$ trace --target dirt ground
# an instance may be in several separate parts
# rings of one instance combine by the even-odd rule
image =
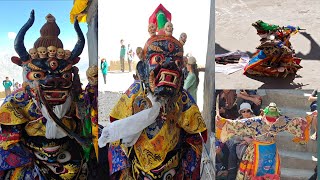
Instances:
[[[132,77],[135,72],[130,72],[124,71],[126,72],[114,71],[109,72],[108,71],[106,84],[104,84],[102,75],[100,70],[99,75],[99,87],[98,85],[99,93],[99,99],[98,103],[99,107],[99,123],[103,125],[106,125],[109,121],[109,114],[114,106],[120,98],[122,94],[123,93],[127,90],[134,81],[133,77]],[[203,108],[203,104],[204,96],[203,94],[204,90],[203,88],[204,84],[204,73],[200,71],[199,76],[200,82],[199,82],[197,94],[197,103],[200,111],[202,112]]]
[[[303,59],[301,65],[304,67],[298,71],[296,76],[291,76],[284,79],[279,77],[279,79],[262,77],[249,77],[242,74],[242,70],[229,75],[225,75],[221,73],[215,73],[216,89],[235,89],[239,88],[254,89],[258,88],[267,89],[273,89],[277,88],[286,89],[314,89],[320,86],[319,76],[316,76],[320,66],[320,26],[319,22],[320,18],[318,11],[320,7],[320,1],[316,0],[299,1],[287,0],[271,0],[267,1],[251,0],[216,0],[216,14],[215,21],[216,25],[215,40],[216,45],[215,52],[217,54],[238,50],[246,52],[250,55],[255,51],[256,46],[258,46],[260,37],[256,33],[255,29],[251,24],[259,19],[265,22],[282,26],[291,25],[306,29],[303,33],[296,34],[291,38],[291,42],[298,56]]]

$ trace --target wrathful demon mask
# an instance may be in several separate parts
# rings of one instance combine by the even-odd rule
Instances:
[[[41,37],[36,40],[34,47],[27,51],[24,45],[24,38],[26,33],[33,24],[35,17],[33,9],[29,19],[20,30],[17,35],[14,44],[15,50],[20,57],[12,57],[11,61],[23,68],[24,87],[26,92],[41,111],[45,119],[46,132],[45,137],[36,136],[25,138],[27,144],[34,154],[35,158],[35,162],[45,176],[55,179],[75,179],[80,169],[82,162],[81,151],[80,151],[82,142],[86,143],[81,137],[63,123],[61,119],[70,107],[72,97],[78,97],[81,91],[81,86],[78,73],[78,68],[74,65],[79,62],[80,58],[78,57],[83,51],[85,40],[77,20],[75,20],[74,27],[78,37],[78,40],[73,50],[71,51],[63,49],[63,45],[61,41],[58,37],[60,30],[55,21],[55,18],[50,14],[45,17],[47,21],[42,27],[40,31]],[[57,113],[59,108],[52,107],[63,107],[59,114]],[[74,141],[69,139],[69,137],[75,139],[79,144]],[[74,117],[75,122],[79,120]]]
[[[36,163],[39,167],[41,172],[48,177],[56,179],[76,179],[76,177],[79,173],[80,167],[82,166],[83,162],[81,155],[78,144],[73,141],[69,141],[65,138],[56,140],[48,144],[43,142],[39,140],[30,142],[27,142],[27,146],[32,149],[34,154]],[[38,136],[33,138],[39,138]],[[41,143],[34,143],[39,142]]]
[[[168,98],[176,96],[181,89],[183,84],[182,77],[183,45],[175,38],[172,35],[173,26],[171,22],[171,15],[161,4],[149,18],[149,26],[157,26],[157,34],[153,33],[149,35],[152,36],[149,38],[144,47],[145,63],[146,63],[147,71],[148,76],[146,81],[149,88],[151,92],[155,95],[159,97],[166,97]],[[170,32],[169,34],[165,28],[170,24]]]
[[[26,90],[32,98],[45,100],[48,105],[57,105],[65,103],[66,99],[72,94],[71,92],[75,93],[79,92],[81,88],[78,73],[78,67],[72,66],[79,62],[80,58],[78,57],[82,52],[85,42],[84,37],[77,20],[75,21],[74,26],[76,32],[78,36],[78,40],[73,50],[71,51],[63,49],[63,45],[61,41],[58,37],[60,30],[55,21],[55,18],[50,14],[45,17],[47,21],[40,30],[41,36],[34,44],[34,47],[27,51],[24,45],[24,37],[29,28],[33,25],[35,17],[34,16],[34,11],[32,11],[29,19],[17,34],[15,41],[15,49],[20,58],[16,57],[12,57],[12,61],[16,64],[23,67],[23,77],[26,84]],[[42,98],[38,97],[42,95]]]

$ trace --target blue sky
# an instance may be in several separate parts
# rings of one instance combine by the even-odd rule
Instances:
[[[70,22],[69,14],[73,5],[73,0],[13,0],[9,1],[1,1],[0,10],[1,23],[0,34],[0,48],[2,49],[13,48],[14,39],[7,36],[9,32],[17,33],[19,30],[28,19],[31,11],[33,8],[35,11],[35,21],[33,25],[29,30],[26,35],[25,40],[25,45],[27,49],[31,48],[38,37],[40,37],[40,29],[46,21],[45,16],[50,13],[56,18],[56,22],[59,27],[61,32],[59,37],[62,41],[66,45],[70,43],[71,47],[64,47],[67,49],[72,49],[77,39],[77,37],[72,25]],[[80,26],[84,33],[88,32],[87,31],[87,23],[81,23]]]
[[[73,26],[70,21],[70,12],[73,6],[73,0],[0,0],[0,18],[1,16],[0,25],[0,67],[6,67],[1,69],[0,74],[0,79],[4,79],[8,75],[10,79],[14,79],[19,82],[22,82],[21,68],[10,61],[11,56],[16,55],[14,48],[14,39],[16,34],[29,18],[31,10],[34,9],[35,13],[35,21],[33,25],[26,34],[25,39],[25,46],[27,50],[33,47],[34,42],[40,37],[40,29],[46,22],[45,17],[50,13],[56,18],[56,22],[60,29],[60,33],[59,37],[63,44],[65,49],[72,50],[78,38]],[[76,66],[80,68],[80,78],[86,85],[86,79],[85,72],[88,66],[88,55],[87,38],[86,40],[86,44],[81,56],[80,54],[81,60]],[[85,37],[88,30],[87,23],[80,23],[80,26]],[[0,91],[3,91],[3,87],[0,85]]]

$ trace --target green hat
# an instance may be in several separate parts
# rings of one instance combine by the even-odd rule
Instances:
[[[276,117],[280,116],[280,112],[275,103],[272,102],[263,110],[265,115],[271,117]]]
[[[272,24],[270,24],[266,23],[261,20],[259,20],[257,21],[251,25],[255,27],[257,31],[276,31],[279,27],[280,29],[280,26]]]

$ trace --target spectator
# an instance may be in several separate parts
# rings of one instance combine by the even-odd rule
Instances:
[[[137,57],[138,57],[140,61],[144,61],[144,56],[142,47],[137,47],[136,50]]]
[[[237,102],[238,110],[241,103],[246,102],[250,104],[254,114],[257,116],[260,114],[261,105],[262,101],[262,97],[257,94],[257,90],[237,90]]]
[[[317,108],[317,90],[314,90],[312,94],[310,95],[308,100],[313,102],[311,103],[310,108],[310,109],[312,113],[312,125],[315,131],[315,132],[310,138],[310,139],[315,140],[317,140],[317,119],[318,115]],[[314,174],[308,179],[310,180],[317,180],[317,165],[314,170]]]
[[[222,179],[228,176],[228,160],[229,152],[228,148],[225,143],[221,143],[217,138],[215,142],[216,160],[216,170],[217,178],[221,178]]]
[[[313,112],[317,111],[317,90],[314,90],[312,94],[309,96],[308,100],[311,101],[310,109],[312,113]],[[317,140],[317,117],[315,116],[313,116],[312,122],[312,126],[314,130],[315,131],[313,135],[310,136],[310,139],[315,140]]]
[[[136,50],[137,57],[139,58],[139,61],[136,66],[136,74],[133,75],[135,80],[141,79],[140,80],[145,83],[146,83],[147,79],[147,75],[146,64],[144,58],[143,49],[141,47],[137,47]]]
[[[314,170],[314,174],[308,179],[310,180],[317,180],[317,165]]]
[[[3,85],[5,89],[5,92],[6,96],[7,96],[11,94],[11,90],[12,82],[8,79],[10,78],[6,77],[6,80],[3,81]]]
[[[132,72],[132,62],[134,57],[134,53],[129,43],[128,45],[127,58],[128,60],[129,72]]]
[[[106,77],[108,70],[108,63],[107,63],[105,58],[102,58],[101,61],[101,69],[103,76],[104,80],[104,84],[106,84]]]
[[[243,136],[245,137],[239,136],[234,136],[236,137],[232,138],[226,142],[227,145],[229,150],[228,165],[228,173],[227,180],[232,180],[236,179],[236,177],[238,169],[238,165],[242,158],[248,146],[252,141],[252,137]],[[253,112],[249,103],[243,102],[240,106],[239,112],[240,116],[239,115],[238,119],[250,118],[254,116]]]
[[[13,87],[13,91],[15,91],[21,88],[21,85],[17,82],[16,82]]]
[[[121,43],[120,56],[120,61],[121,71],[124,72],[124,61],[126,52],[126,48],[124,44],[124,40],[122,38],[120,42]]]
[[[199,72],[197,68],[196,59],[193,57],[189,57],[187,65],[187,69],[189,73],[184,82],[184,89],[188,91],[193,98],[196,103],[197,101],[197,90],[199,82]]]
[[[238,118],[239,114],[238,115],[238,110],[236,102],[236,99],[237,95],[235,90],[230,90],[224,89],[226,90],[222,90],[219,94],[219,112],[222,117],[230,119],[234,119]]]
[[[187,66],[188,60],[187,56],[184,56],[183,59],[183,63],[182,61],[183,65],[182,71],[183,75],[183,79],[185,80],[187,78],[188,74]]]

